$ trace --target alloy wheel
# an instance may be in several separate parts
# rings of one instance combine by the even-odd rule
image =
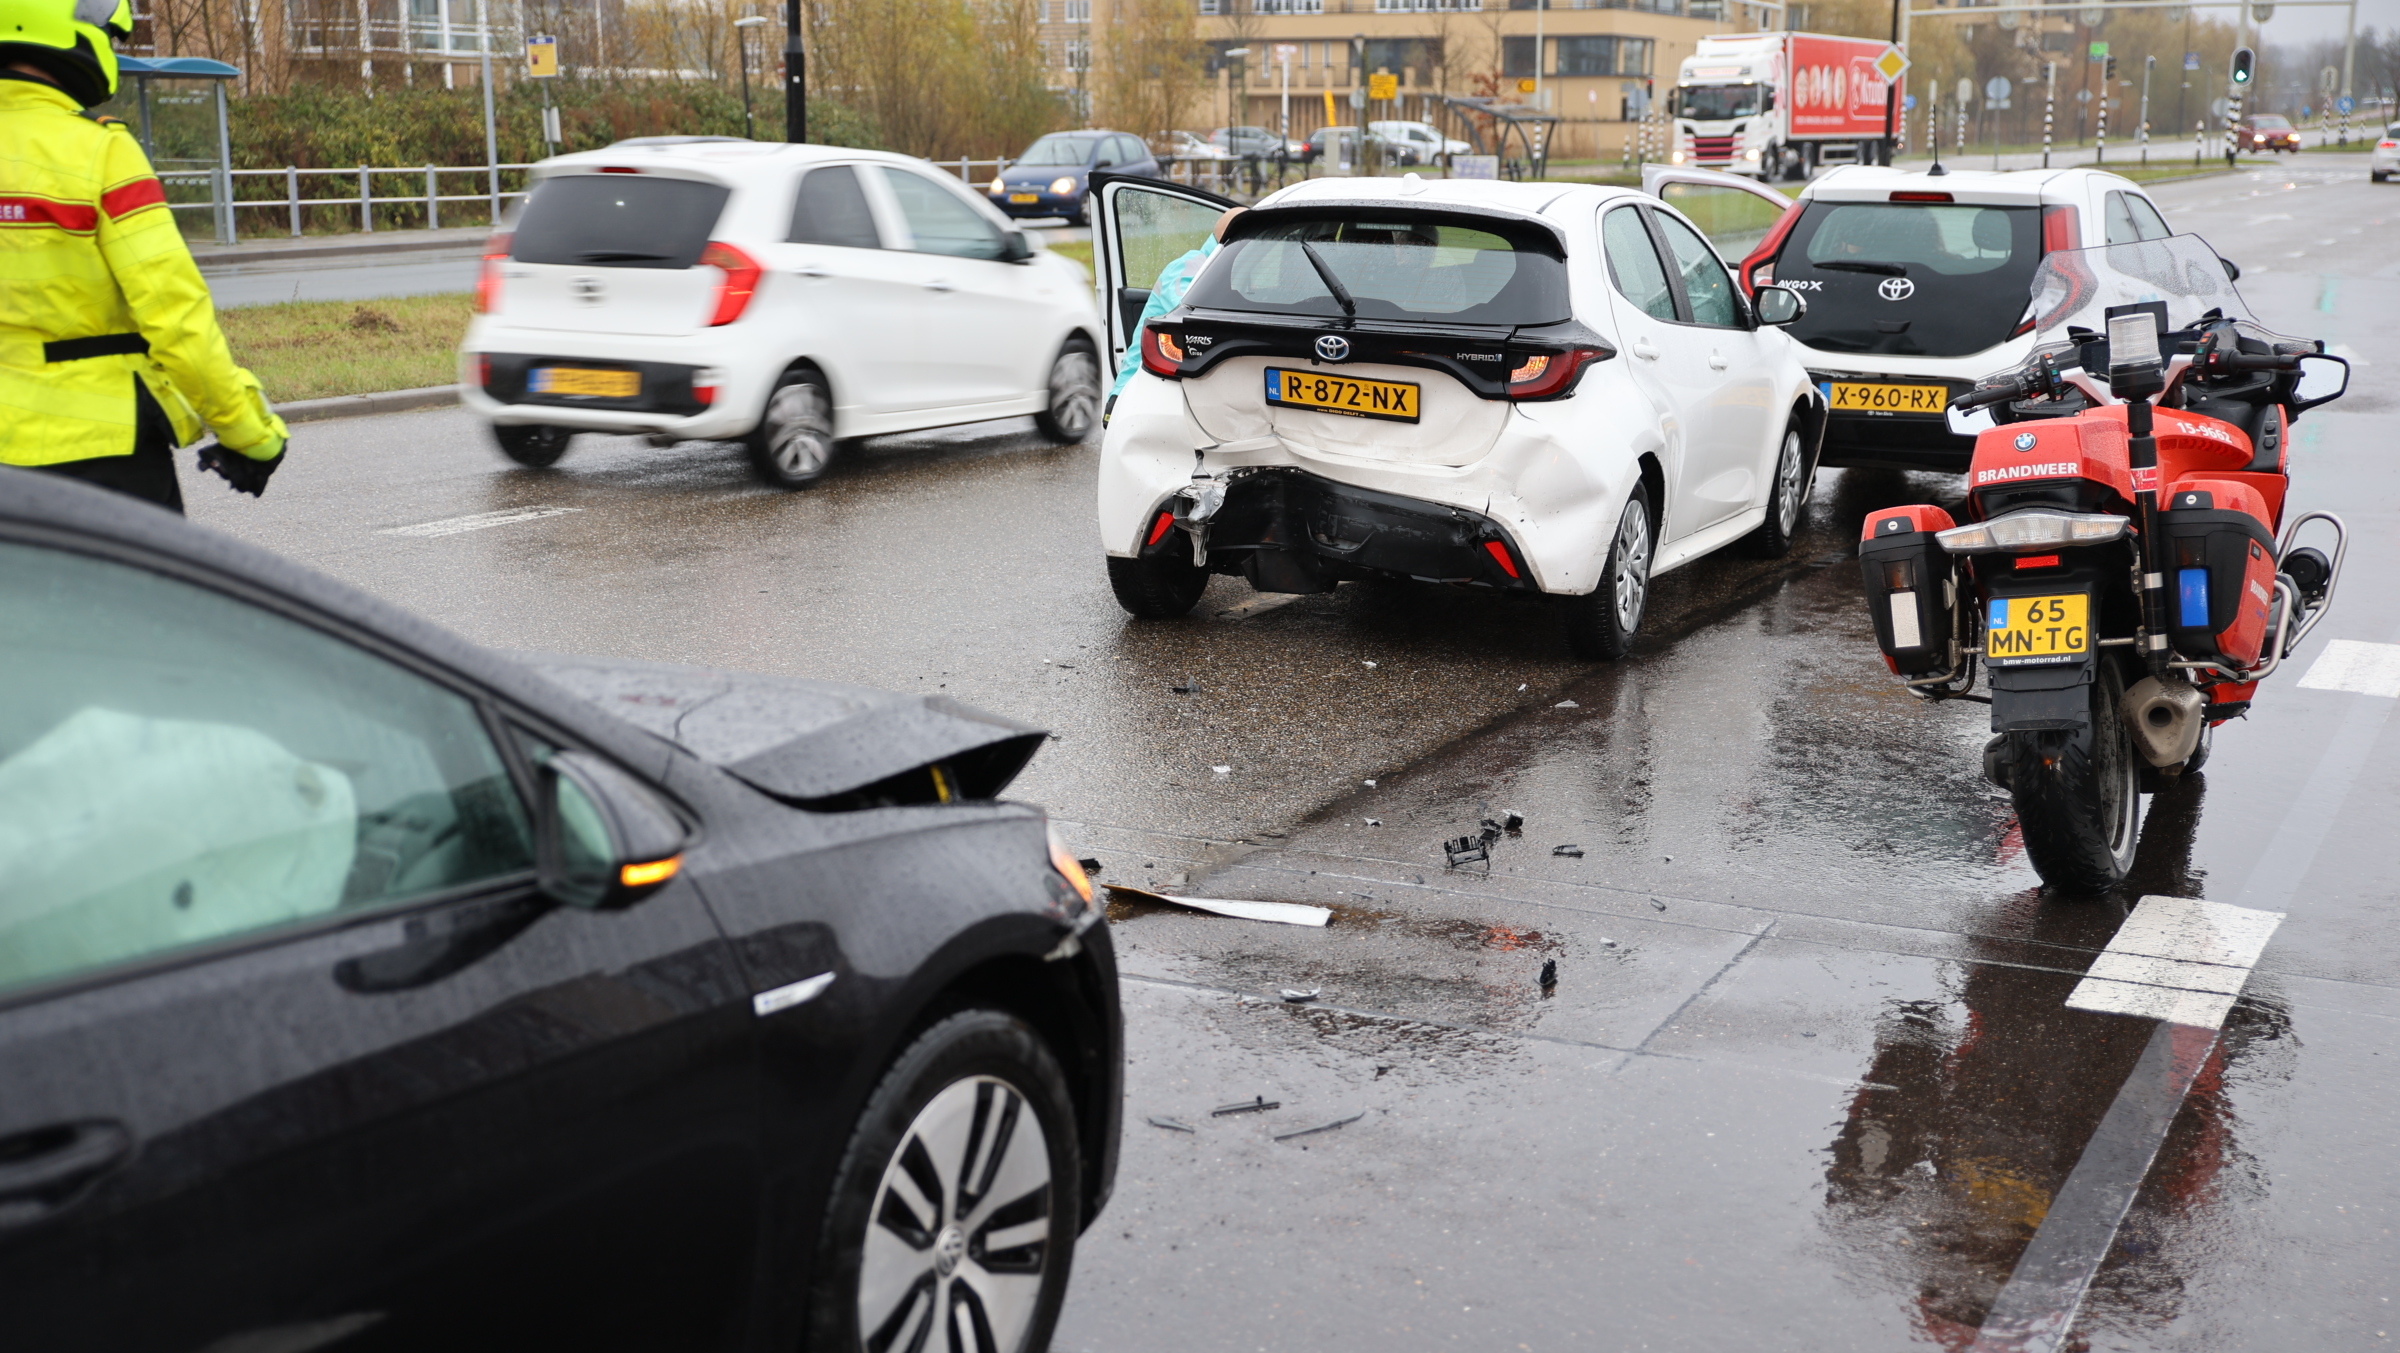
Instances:
[[[1048,1255],[1051,1154],[1037,1113],[1013,1086],[992,1076],[971,1076],[948,1085],[918,1112],[884,1170],[872,1208],[860,1264],[857,1326],[868,1353],[939,1348],[977,1353],[1016,1353],[1036,1316]]]
[[[1802,505],[1803,456],[1797,431],[1787,430],[1777,469],[1776,508],[1779,533],[1787,539],[1796,534]]]
[[[823,471],[833,452],[833,439],[829,405],[824,389],[811,381],[801,380],[779,387],[770,399],[766,419],[769,428],[768,457],[776,468],[791,479],[805,479]]]
[[[1088,436],[1097,419],[1100,406],[1100,373],[1096,358],[1088,350],[1078,347],[1065,352],[1055,363],[1048,382],[1050,421],[1061,440],[1079,441]]]
[[[1615,544],[1618,563],[1615,580],[1616,617],[1620,630],[1629,635],[1637,629],[1646,603],[1647,573],[1650,561],[1650,535],[1645,501],[1637,495],[1630,503],[1621,521]]]

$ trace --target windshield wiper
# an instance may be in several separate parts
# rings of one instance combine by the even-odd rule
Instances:
[[[1347,316],[1355,319],[1356,307],[1354,298],[1309,242],[1304,240],[1299,242],[1305,256]]]
[[[673,256],[652,252],[621,250],[591,250],[577,253],[577,262],[596,263],[620,261],[664,261]]]
[[[1906,267],[1897,264],[1878,262],[1844,261],[1828,261],[1824,262],[1812,262],[1811,266],[1824,270],[1848,271],[1895,277],[1907,277]]]

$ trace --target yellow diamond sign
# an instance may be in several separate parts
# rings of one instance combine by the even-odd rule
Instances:
[[[1874,63],[1875,68],[1888,82],[1896,82],[1908,68],[1910,63],[1897,46],[1887,46],[1886,50]]]

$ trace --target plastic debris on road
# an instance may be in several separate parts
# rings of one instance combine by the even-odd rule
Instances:
[[[1546,959],[1538,975],[1538,983],[1540,987],[1547,991],[1557,986],[1557,964],[1555,959]]]
[[[1311,1127],[1274,1135],[1273,1140],[1280,1142],[1331,1131],[1338,1129],[1361,1120],[1365,1115],[1363,1111],[1345,1118]]]
[[[1151,1116],[1146,1120],[1153,1126],[1174,1131],[1196,1134],[1197,1128],[1174,1119],[1157,1116]]]
[[[1372,827],[1378,827],[1382,825],[1381,819],[1369,817],[1364,819],[1365,825]]]
[[[1653,897],[1650,902],[1654,909],[1663,912],[1667,909],[1667,905],[1663,900]]]
[[[1552,852],[1554,856],[1574,858],[1582,858],[1586,852],[1578,844],[1563,844],[1555,847]]]
[[[1580,708],[1579,704],[1575,701],[1570,699],[1558,702],[1554,707],[1560,709],[1573,709]]]
[[[1102,863],[1098,858],[1080,858],[1076,863],[1088,874],[1096,874],[1102,871],[1103,867]]]
[[[1253,1101],[1239,1102],[1221,1106],[1211,1111],[1211,1117],[1232,1116],[1281,1109],[1280,1101],[1268,1101],[1259,1095]]]
[[[1456,867],[1462,864],[1480,861],[1488,863],[1490,858],[1487,839],[1479,836],[1462,836],[1442,843],[1448,866]]]
[[[1307,989],[1279,988],[1279,994],[1283,1002],[1297,1004],[1314,1002],[1321,998],[1322,992],[1321,986]]]
[[[1185,897],[1155,892],[1113,883],[1104,885],[1113,899],[1164,903],[1239,919],[1323,928],[1330,922],[1331,909],[1302,904]]]

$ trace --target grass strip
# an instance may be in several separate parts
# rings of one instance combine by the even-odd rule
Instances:
[[[254,372],[272,402],[380,392],[455,383],[456,353],[473,310],[472,294],[457,293],[363,301],[303,301],[219,310],[219,317],[236,361]]]

